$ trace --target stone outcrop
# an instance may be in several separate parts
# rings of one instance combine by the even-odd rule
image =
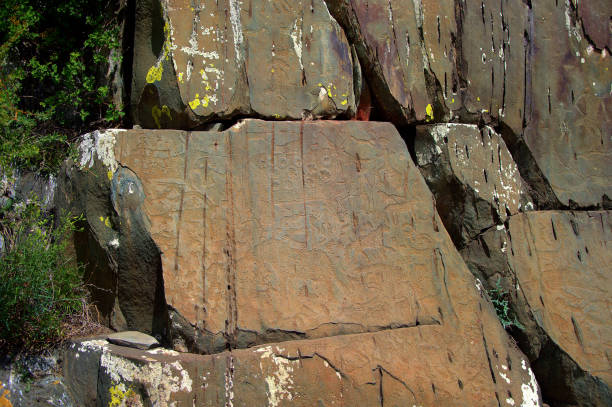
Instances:
[[[501,404],[530,406],[539,405],[537,382],[526,361],[513,348],[497,353],[491,343],[488,354],[481,346],[446,335],[444,327],[435,325],[310,340],[284,342],[206,356],[180,353],[164,349],[145,351],[119,347],[100,340],[77,342],[65,353],[67,382],[72,391],[78,394],[97,391],[98,405],[89,400],[79,400],[84,407],[109,404],[139,406],[246,405],[269,406],[361,405],[366,406],[384,405],[489,406]],[[73,368],[84,365],[97,374],[85,380]],[[424,340],[424,336],[437,336],[444,349]]]
[[[535,370],[542,383],[547,399],[553,402],[583,405],[611,405],[612,369],[609,356],[612,352],[610,316],[604,310],[609,309],[612,286],[609,265],[612,261],[610,246],[612,239],[612,217],[609,211],[593,212],[572,212],[546,211],[521,214],[509,218],[508,229],[503,227],[489,231],[462,252],[469,267],[488,281],[488,285],[494,286],[499,277],[510,294],[518,320],[525,326],[524,332],[517,332],[522,348],[533,361]]]
[[[256,0],[245,2],[234,0],[194,2],[182,1],[137,0],[136,5],[134,54],[131,105],[134,121],[146,128],[175,128],[190,129],[212,120],[227,120],[233,117],[247,115],[275,120],[344,116],[349,117],[355,114],[355,101],[353,85],[353,63],[350,48],[343,31],[329,13],[323,0],[276,1]]]
[[[366,82],[370,84],[380,112],[378,116],[402,126],[411,123],[459,121],[466,123],[490,123],[500,127],[524,177],[536,191],[536,203],[542,208],[609,206],[612,188],[609,162],[612,156],[612,144],[607,136],[611,133],[609,84],[612,77],[609,49],[604,47],[610,36],[607,21],[612,12],[609,2],[550,2],[496,1],[466,2],[461,0],[415,1],[407,5],[398,1],[326,0],[330,10],[346,31],[348,39],[355,46]]]
[[[437,209],[456,246],[460,248],[473,240],[483,231],[506,221],[508,216],[516,214],[522,209],[534,209],[527,192],[527,188],[520,175],[516,164],[501,137],[489,126],[479,129],[476,125],[456,124],[440,124],[417,127],[415,146],[416,162],[435,198]]]
[[[87,265],[86,275],[102,321],[118,330],[137,330],[155,336],[167,349],[144,351],[119,347],[100,339],[76,342],[66,353],[66,382],[81,405],[319,405],[540,406],[539,378],[546,402],[555,407],[612,405],[609,279],[612,181],[610,18],[612,3],[604,0],[560,1],[371,0],[221,1],[137,0],[133,2],[134,44],[129,60],[131,130],[96,131],[81,138],[78,163],[67,163],[58,179],[56,205],[85,215],[84,230],[75,235],[76,256]],[[502,329],[489,296],[511,309]]]
[[[612,191],[612,168],[609,164],[612,157],[612,131],[610,83],[612,79],[612,61],[608,50],[595,48],[588,40],[584,30],[583,20],[576,11],[575,2],[570,0],[562,2],[533,2],[529,34],[530,38],[527,73],[529,98],[525,103],[526,118],[523,139],[549,184],[560,204],[581,207],[604,205],[609,208]],[[588,2],[580,7],[583,15],[586,7],[596,15],[607,18],[612,14],[612,6],[608,1],[605,7],[597,2]],[[587,16],[588,26],[594,25],[606,29],[602,23],[597,24]]]
[[[83,155],[72,179],[92,177],[110,184],[110,198],[121,220],[109,226],[119,237],[115,255],[121,259],[127,219],[141,219],[157,248],[150,256],[160,256],[166,302],[170,308],[168,339],[176,349],[216,354],[229,348],[234,371],[245,365],[244,381],[257,373],[263,350],[239,350],[267,343],[277,343],[277,358],[292,359],[296,351],[314,360],[299,363],[318,366],[291,380],[304,382],[304,397],[325,397],[312,385],[322,362],[316,355],[323,355],[329,364],[350,372],[368,360],[368,367],[351,374],[350,386],[366,386],[368,397],[378,401],[381,391],[391,391],[387,398],[431,404],[437,399],[459,404],[488,405],[495,399],[539,403],[537,387],[523,395],[522,386],[532,386],[526,360],[501,327],[490,303],[456,251],[436,212],[433,199],[398,133],[391,124],[358,122],[270,122],[246,120],[223,132],[201,132],[138,130],[105,133],[105,143],[92,143],[96,148],[82,148]],[[252,390],[265,397],[265,387],[234,387],[234,395],[248,401]],[[388,378],[389,390],[369,387],[377,368],[379,376]],[[121,310],[141,309],[125,297],[117,299]],[[99,223],[98,205],[88,205],[87,218]],[[472,382],[442,374],[455,370]],[[122,278],[137,281],[143,278],[136,275]],[[350,397],[367,397],[358,390]],[[119,275],[133,271],[118,268]]]
[[[345,29],[349,40],[355,44],[364,73],[371,85],[375,96],[384,108],[387,119],[397,122],[447,121],[456,118],[473,121],[482,117],[486,120],[502,119],[512,128],[520,134],[524,111],[522,107],[525,78],[524,71],[525,59],[523,34],[528,24],[528,6],[520,1],[502,1],[467,2],[456,0],[403,2],[399,1],[327,0],[330,10]]]
[[[162,272],[159,251],[148,232],[148,220],[143,216],[141,208],[144,196],[140,182],[128,168],[118,168],[113,156],[115,134],[123,132],[117,129],[103,132],[95,132],[82,137],[80,145],[80,163],[68,163],[60,171],[55,199],[58,209],[84,215],[85,221],[82,230],[75,233],[74,246],[77,260],[85,265],[85,279],[90,287],[93,301],[103,323],[117,330],[135,330],[164,337],[167,318]]]

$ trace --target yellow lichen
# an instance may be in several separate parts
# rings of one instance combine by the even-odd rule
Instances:
[[[199,94],[196,93],[194,100],[193,100],[190,102],[189,103],[190,108],[193,110],[194,110],[200,105]]]
[[[179,82],[183,83],[184,82],[183,77],[184,73],[183,75],[183,72],[181,72],[178,74],[178,78]]]
[[[110,398],[109,407],[120,407],[125,399],[135,396],[136,394],[130,387],[126,390],[124,384],[121,383],[116,385],[109,388],[109,392]]]
[[[202,106],[204,107],[208,107],[210,99],[211,98],[207,95],[200,101],[202,102]]]
[[[112,180],[113,177],[113,173],[110,169],[107,173],[108,179],[111,180]]]
[[[161,80],[163,71],[163,67],[160,61],[158,63],[150,68],[146,76],[146,79],[147,83],[153,83]]]
[[[346,99],[342,101],[341,104],[342,105],[346,105],[348,103],[347,99]]]
[[[426,107],[426,121],[432,121],[434,118],[434,114],[433,109],[431,104],[428,104]]]
[[[109,228],[111,227],[111,225],[109,217],[106,217],[104,221],[104,225]]]

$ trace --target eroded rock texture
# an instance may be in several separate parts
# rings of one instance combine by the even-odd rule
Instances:
[[[114,401],[134,406],[154,405],[161,406],[223,405],[289,406],[343,405],[358,406],[397,405],[474,406],[521,405],[528,406],[539,405],[537,384],[528,363],[511,347],[496,352],[494,344],[488,343],[490,355],[482,347],[481,337],[473,342],[457,341],[455,336],[447,336],[442,326],[419,326],[387,331],[272,344],[206,356],[184,354],[164,349],[144,351],[118,347],[101,340],[77,342],[66,353],[67,381],[72,391],[81,394],[97,389],[98,405],[107,405]],[[72,369],[82,363],[99,374],[85,380]],[[436,336],[441,347],[423,340],[424,336]],[[86,407],[97,405],[84,399],[81,405]]]
[[[522,209],[533,209],[527,190],[516,165],[502,138],[490,127],[479,129],[476,125],[454,124],[418,126],[415,142],[416,163],[435,197],[437,209],[456,246],[462,247],[477,237],[482,231],[505,222],[508,216],[516,214]]]
[[[136,123],[148,128],[192,128],[213,119],[226,120],[234,116],[247,115],[272,119],[300,119],[304,117],[335,117],[339,115],[352,116],[355,111],[353,87],[353,64],[349,45],[343,32],[329,13],[323,0],[305,1],[232,0],[191,2],[182,0],[138,0],[136,8],[136,26],[132,89],[132,112]]]
[[[609,50],[596,48],[589,42],[584,30],[583,19],[579,18],[575,8],[575,2],[567,1],[554,2],[533,2],[531,20],[527,75],[529,83],[528,92],[530,96],[525,107],[527,113],[524,140],[559,201],[565,205],[590,206],[609,201],[612,191],[612,168],[609,164],[612,157],[612,126],[610,84],[612,80],[612,65]],[[612,3],[588,2],[580,6],[583,12],[586,7],[597,16],[608,18],[612,15]],[[605,24],[586,17],[587,27],[594,31],[593,26],[605,29]],[[586,5],[594,3],[592,7]]]
[[[612,188],[609,161],[612,155],[609,87],[612,76],[609,49],[603,48],[610,37],[608,20],[612,13],[610,2],[540,2],[536,4],[515,0],[468,2],[461,0],[428,1],[420,0],[407,3],[397,1],[327,0],[330,10],[345,29],[350,42],[354,44],[366,79],[370,84],[382,117],[397,124],[456,121],[471,123],[485,122],[499,126],[521,168],[522,175],[536,190],[536,203],[545,208],[565,206],[587,207],[608,205]]]
[[[98,161],[110,163],[113,192],[123,185],[124,200],[113,198],[118,214],[127,211],[122,202],[141,202],[129,195],[145,198],[130,216],[142,220],[160,252],[166,301],[170,308],[170,336],[176,349],[212,353],[283,341],[276,351],[290,361],[296,351],[313,359],[299,364],[320,366],[302,376],[277,372],[305,385],[301,398],[331,397],[338,389],[319,395],[314,383],[324,360],[348,377],[355,401],[361,397],[377,400],[383,390],[399,400],[430,405],[441,399],[450,405],[490,405],[499,399],[539,401],[537,387],[523,394],[521,386],[533,386],[525,360],[501,327],[490,303],[456,251],[436,212],[433,199],[397,131],[390,124],[357,122],[270,122],[246,120],[224,132],[197,132],[136,130],[113,133],[103,154],[94,149],[81,160],[83,174],[94,172]],[[239,366],[245,366],[244,378],[234,376],[234,395],[250,400],[252,390],[267,398],[264,386],[237,385],[256,374],[262,355],[252,350],[228,353],[237,375]],[[389,388],[381,390],[367,383],[387,376]],[[122,185],[120,178],[128,168],[132,177]],[[130,300],[119,298],[120,308],[130,309]],[[120,236],[116,250],[121,254],[124,242]],[[459,376],[442,372],[454,371],[457,363]],[[87,217],[98,221],[97,214]]]
[[[528,23],[528,6],[520,1],[500,1],[468,2],[457,0],[400,2],[402,1],[327,0],[330,10],[343,26],[350,41],[355,43],[362,66],[373,86],[374,94],[385,108],[390,104],[395,109],[386,109],[387,118],[396,122],[431,121],[445,121],[457,117],[467,120],[490,119],[504,119],[516,132],[520,134],[524,111],[522,106],[525,78],[524,72],[525,60],[523,35]]]
[[[612,239],[612,217],[608,211],[596,212],[569,212],[547,211],[521,214],[509,217],[509,230],[503,227],[489,231],[462,252],[469,267],[488,281],[488,285],[495,286],[497,278],[503,278],[504,286],[511,293],[516,314],[526,330],[517,336],[522,337],[522,347],[534,361],[536,373],[542,382],[546,397],[550,402],[584,405],[610,405],[612,401],[610,387],[612,380],[612,366],[609,361],[612,351],[610,315],[605,311],[610,309],[610,293],[612,289],[612,278],[609,272],[612,253],[610,246]]]

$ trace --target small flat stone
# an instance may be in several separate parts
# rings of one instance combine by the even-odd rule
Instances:
[[[159,346],[159,342],[153,337],[149,335],[136,331],[126,331],[110,334],[106,339],[111,343],[116,345],[135,348],[145,350],[153,348]]]

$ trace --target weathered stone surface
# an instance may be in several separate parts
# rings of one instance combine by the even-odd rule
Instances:
[[[519,321],[527,327],[520,344],[533,361],[537,375],[543,380],[543,391],[548,400],[586,405],[612,405],[612,369],[609,356],[612,352],[612,336],[609,311],[612,288],[612,278],[608,272],[612,261],[612,215],[609,211],[595,212],[564,212],[546,211],[521,214],[509,217],[509,229],[491,230],[462,252],[469,267],[488,279],[490,285],[500,277],[504,278],[505,287],[510,291]]]
[[[276,1],[252,0],[242,2],[235,0],[192,2],[181,0],[162,1],[154,0],[138,0],[136,8],[136,25],[132,91],[132,106],[135,122],[149,128],[190,128],[214,119],[228,119],[239,114],[276,119],[299,119],[303,117],[334,117],[338,115],[354,116],[353,69],[350,48],[342,30],[330,15],[323,0]]]
[[[477,125],[453,124],[434,125],[417,127],[415,142],[416,163],[435,197],[437,209],[456,246],[462,247],[486,229],[504,222],[508,216],[518,213],[522,206],[533,209],[517,167],[502,138],[491,128],[486,126],[480,130]]]
[[[524,140],[558,199],[563,205],[593,206],[602,204],[602,196],[606,195],[608,200],[612,195],[612,166],[608,164],[612,159],[612,125],[610,85],[612,81],[612,61],[608,51],[599,52],[584,37],[583,27],[577,19],[573,5],[569,0],[564,2],[532,2],[532,21],[529,33],[531,40],[528,56],[527,78],[529,82],[527,92],[530,96],[525,109],[527,113]]]
[[[330,10],[344,27],[351,42],[356,44],[359,57],[376,96],[389,119],[396,122],[409,121],[446,121],[456,116],[471,121],[497,119],[502,120],[518,133],[522,130],[524,89],[524,66],[525,58],[523,34],[528,22],[527,15],[528,7],[520,1],[501,1],[467,2],[456,0],[403,2],[399,1],[327,0]]]
[[[102,155],[97,149],[87,150],[81,162],[84,173],[108,172],[95,167],[101,161],[109,163],[114,185],[127,167],[139,183],[123,189],[126,195],[144,196],[140,214],[161,254],[166,299],[170,309],[172,337],[175,347],[209,353],[275,342],[293,355],[311,356],[299,364],[317,366],[291,381],[305,384],[293,395],[303,397],[307,406],[321,393],[320,365],[327,363],[350,377],[355,399],[377,400],[381,391],[389,391],[388,399],[435,405],[435,398],[459,404],[490,405],[496,397],[515,401],[524,397],[537,405],[539,395],[535,386],[522,396],[522,386],[534,386],[519,351],[513,347],[489,303],[460,258],[437,215],[431,195],[397,131],[390,124],[369,122],[270,122],[246,120],[224,132],[199,132],[136,130],[113,133]],[[265,399],[275,390],[251,383],[264,355],[250,350],[239,350],[211,359],[231,361],[235,379],[224,379],[225,370],[213,374],[225,394],[227,383],[245,400]],[[118,385],[112,376],[100,376],[102,389]],[[377,376],[388,379],[382,390],[370,384]],[[279,369],[271,386],[279,386],[286,373]],[[119,214],[127,198],[123,201],[112,198]],[[460,376],[447,376],[460,363]],[[188,390],[185,397],[191,402],[196,390]],[[208,371],[201,362],[198,372]],[[210,370],[221,369],[216,361]],[[244,376],[236,375],[243,365]],[[471,385],[460,377],[470,377]],[[118,251],[124,246],[120,237]]]
[[[98,390],[98,405],[107,405],[114,400],[121,402],[129,398],[133,405],[183,406],[202,405],[310,406],[339,404],[352,405],[495,406],[499,403],[529,406],[539,405],[537,384],[527,362],[505,336],[489,338],[492,342],[482,342],[481,332],[458,339],[443,326],[434,325],[390,330],[378,332],[272,344],[206,356],[179,353],[159,348],[148,352],[119,347],[98,341],[86,341],[76,344],[69,353],[76,354],[96,346],[98,359],[88,361],[90,369],[99,373],[93,388]],[[423,337],[437,337],[437,342],[425,341]],[[66,381],[71,382],[75,377],[67,376]],[[91,403],[82,406],[95,406]]]
[[[74,235],[77,260],[86,266],[85,276],[102,323],[118,330],[130,329],[162,336],[166,336],[167,314],[163,290],[163,280],[159,250],[149,235],[147,221],[142,215],[141,205],[144,198],[139,180],[126,168],[118,168],[113,153],[115,135],[120,130],[109,130],[104,132],[94,132],[83,136],[80,146],[81,161],[75,166],[69,162],[62,168],[58,177],[58,188],[54,198],[59,209],[85,215],[85,227]]]
[[[612,5],[609,1],[603,0],[592,0],[580,1],[572,0],[572,4],[577,11],[577,15],[581,22],[588,40],[592,41],[593,45],[600,50],[607,48],[608,52],[612,49],[612,37],[609,19],[612,14]]]
[[[457,120],[468,123],[486,122],[499,125],[525,179],[536,191],[536,203],[543,208],[557,208],[561,206],[608,206],[612,189],[612,167],[607,165],[612,155],[609,85],[612,80],[612,65],[608,49],[601,46],[612,38],[609,30],[610,2],[540,2],[536,4],[516,0],[468,2],[462,0],[428,1],[419,0],[406,5],[399,1],[327,0],[331,12],[340,22],[357,51],[365,78],[370,84],[381,111],[378,116],[402,125],[413,122]],[[589,41],[588,32],[593,32],[595,45]]]
[[[161,253],[166,302],[181,316],[171,316],[175,325],[184,317],[194,343],[186,347],[209,352],[265,342],[379,330],[392,327],[439,323],[442,315],[453,314],[450,299],[437,295],[445,268],[465,270],[438,220],[431,196],[396,130],[388,124],[349,122],[267,122],[247,120],[225,132],[135,131],[115,133],[114,156],[118,163],[113,185],[125,166],[139,178],[144,198],[142,210],[149,231]],[[431,281],[421,281],[416,275],[434,273]],[[119,238],[119,253],[124,244]]]
[[[159,346],[158,341],[153,337],[149,335],[136,331],[124,331],[111,334],[107,336],[107,340],[111,343],[121,346],[125,346],[143,350],[147,350]]]

